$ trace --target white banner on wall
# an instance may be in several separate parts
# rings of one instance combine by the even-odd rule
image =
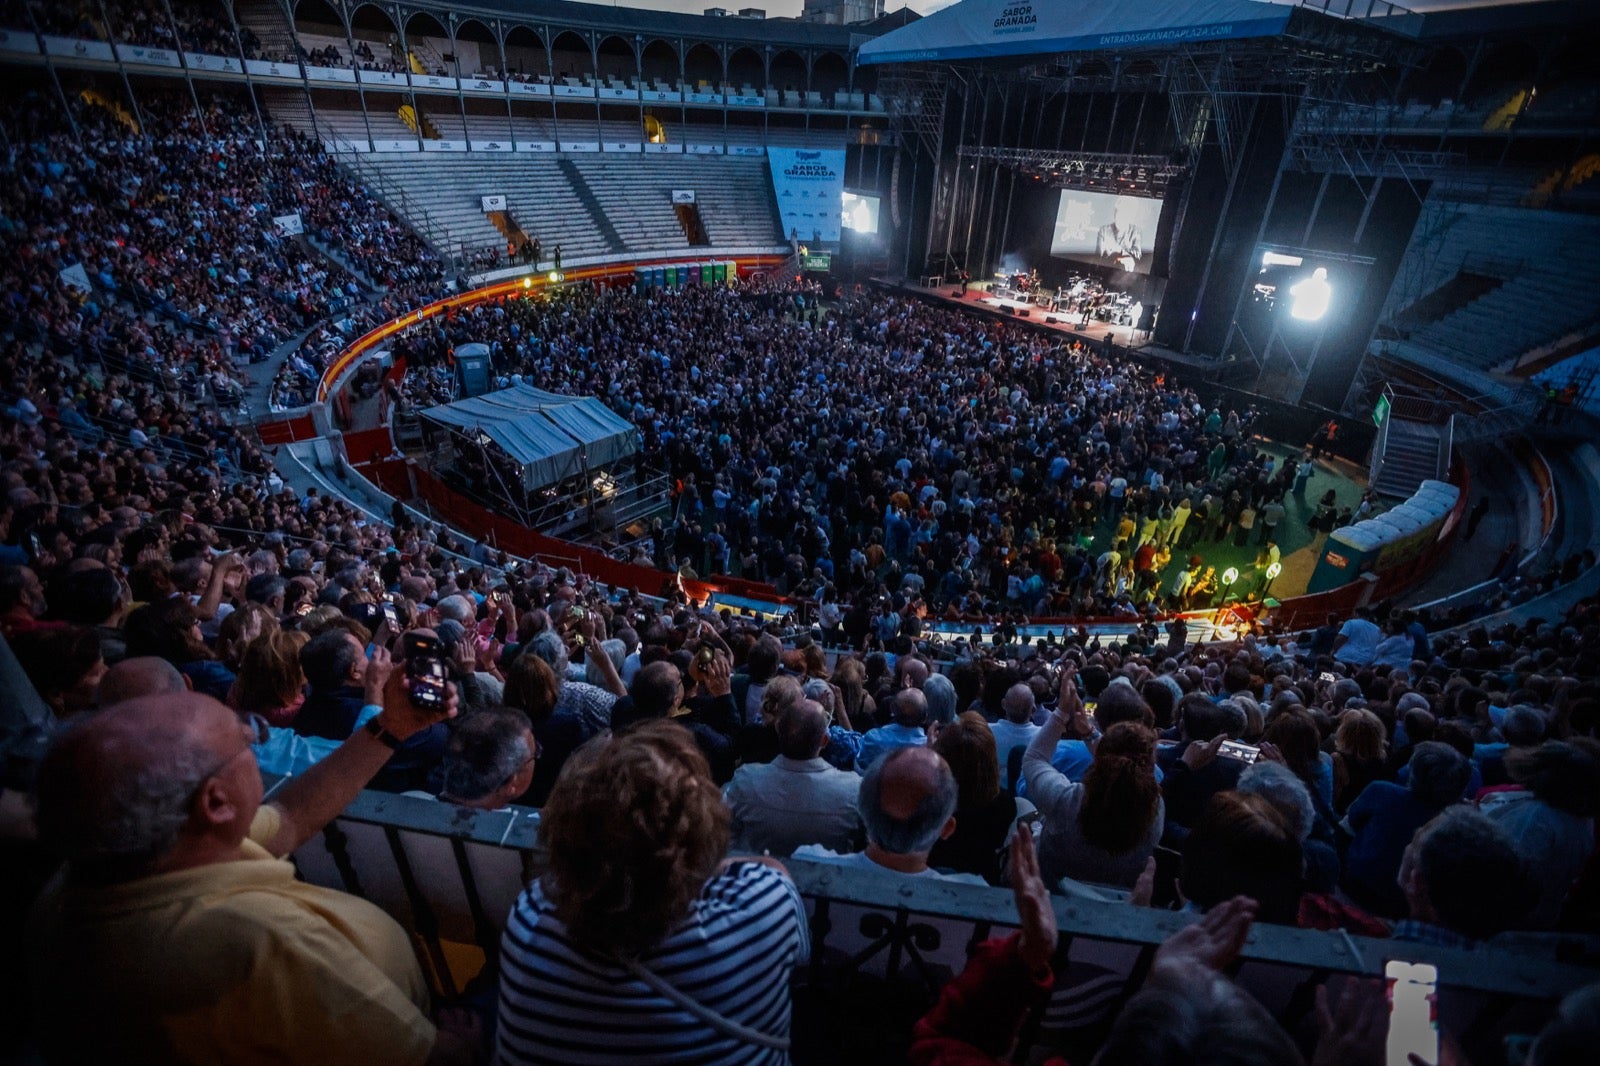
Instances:
[[[566,153],[584,153],[599,152],[601,147],[598,142],[561,141],[560,150]]]
[[[485,213],[504,211],[507,209],[506,195],[486,195],[481,198],[482,208]]]
[[[300,70],[297,64],[258,60],[247,60],[245,64],[246,70],[252,75],[265,77],[300,78]]]
[[[406,77],[403,73],[387,71],[362,70],[358,72],[360,82],[367,84],[383,84],[406,85]]]
[[[804,241],[839,242],[841,235],[840,213],[844,183],[845,150],[834,150],[768,147],[767,152],[784,233]]]
[[[172,67],[179,67],[181,63],[177,53],[165,49],[125,44],[118,44],[117,49],[126,63]]]
[[[694,190],[683,190],[675,189],[671,191],[671,202],[674,204],[693,204],[696,202]]]
[[[638,153],[642,152],[642,144],[639,142],[608,141],[603,143],[603,150],[607,152],[625,152]]]
[[[241,61],[236,58],[206,54],[190,53],[185,52],[184,58],[187,65],[191,70],[220,71],[235,73],[243,73]]]
[[[684,154],[684,145],[680,143],[652,143],[646,142],[643,146],[643,152],[649,154]]]
[[[341,82],[355,83],[357,79],[356,71],[350,68],[312,67],[307,66],[306,71],[307,78],[314,81]]]
[[[42,37],[45,51],[51,55],[107,61],[115,61],[115,56],[110,43],[102,41],[90,41],[46,35]]]
[[[469,143],[472,152],[508,152],[513,150],[513,144],[510,140],[502,141],[482,141],[474,140]]]

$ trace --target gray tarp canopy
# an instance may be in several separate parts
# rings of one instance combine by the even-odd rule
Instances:
[[[520,385],[424,410],[421,418],[465,432],[480,431],[523,469],[523,489],[534,490],[588,470],[599,468],[637,452],[637,436],[634,427],[595,398],[558,395],[525,385]]]

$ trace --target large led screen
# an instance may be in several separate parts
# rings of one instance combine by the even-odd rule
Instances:
[[[1162,199],[1075,190],[1063,190],[1060,197],[1050,251],[1053,256],[1148,275],[1153,259],[1153,246],[1163,204]]]
[[[880,197],[845,191],[842,195],[842,227],[860,234],[877,234],[879,227]]]

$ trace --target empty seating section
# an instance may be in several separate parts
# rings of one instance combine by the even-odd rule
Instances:
[[[772,207],[769,172],[765,160],[716,157],[654,156],[644,158],[615,155],[573,158],[574,163],[601,204],[607,216],[630,249],[651,250],[677,249],[690,247],[671,205],[673,189],[691,190],[713,248],[774,247],[783,244],[782,232]]]
[[[615,154],[571,157],[625,247],[614,249],[596,229],[578,193],[561,173],[558,157],[483,153],[459,155],[381,153],[363,156],[359,164],[406,191],[407,203],[394,207],[427,213],[431,229],[443,229],[451,253],[499,246],[504,239],[481,211],[482,196],[506,195],[510,216],[549,253],[559,243],[565,264],[618,251],[676,251],[690,248],[670,202],[672,189],[692,189],[714,248],[774,248],[784,243],[773,205],[765,159],[642,156]]]
[[[1600,219],[1517,207],[1432,201],[1426,207],[1400,271],[1415,270],[1420,281],[1407,287],[1418,298],[1436,290],[1462,270],[1502,279],[1503,283],[1437,320],[1417,326],[1395,349],[1396,353],[1426,366],[1450,361],[1485,371],[1506,370],[1522,354],[1600,319],[1600,308],[1593,295],[1600,290],[1600,258],[1592,253],[1600,238]]]
[[[556,167],[554,158],[545,159],[490,154],[448,155],[428,154],[372,154],[361,161],[362,167],[375,169],[386,180],[404,189],[410,204],[448,234],[448,254],[501,246],[504,238],[482,212],[481,197],[488,195],[506,195],[508,213],[529,236],[540,240],[548,255],[555,245],[561,244],[565,263],[610,252],[607,242],[592,226],[579,198]]]
[[[554,123],[547,117],[536,117],[523,114],[512,113],[509,125],[513,138],[519,142],[553,142],[557,139]]]
[[[397,112],[370,106],[365,119],[360,111],[320,108],[313,114],[304,94],[296,91],[270,90],[262,95],[272,119],[323,140],[337,139],[350,141],[393,140],[417,142],[417,135],[399,117]]]
[[[469,137],[457,102],[453,100],[443,101],[419,98],[419,108],[428,119],[438,134],[440,139],[458,141],[466,141]]]

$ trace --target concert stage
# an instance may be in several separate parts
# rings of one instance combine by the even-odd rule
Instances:
[[[1092,318],[1087,325],[1081,325],[1081,316],[1072,313],[1048,311],[1043,306],[991,294],[987,283],[971,283],[965,296],[961,295],[959,285],[947,283],[930,287],[918,284],[915,279],[895,278],[873,279],[884,285],[968,310],[987,313],[1006,319],[1019,318],[1085,342],[1110,342],[1122,347],[1137,350],[1144,348],[1151,340],[1147,333],[1127,325],[1118,325]]]

